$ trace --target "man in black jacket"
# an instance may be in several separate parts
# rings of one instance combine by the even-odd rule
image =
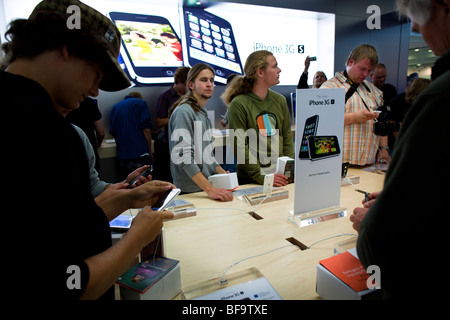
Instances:
[[[435,253],[442,253],[446,251],[448,241],[443,238],[447,234],[450,220],[445,202],[450,194],[450,176],[448,168],[450,161],[450,149],[449,145],[450,129],[448,122],[450,118],[450,0],[431,0],[427,1],[409,0],[398,0],[400,13],[407,13],[411,19],[413,30],[421,33],[430,48],[439,58],[432,70],[432,83],[415,100],[406,116],[397,140],[395,149],[382,192],[375,192],[370,195],[370,201],[364,202],[364,208],[355,208],[350,218],[355,229],[359,231],[357,249],[359,257],[364,266],[377,265],[380,269],[381,287],[384,298],[438,298],[438,290],[445,288],[447,282],[443,282],[435,272],[443,267]]]

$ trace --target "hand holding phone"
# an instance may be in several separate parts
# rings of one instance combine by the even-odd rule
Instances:
[[[124,192],[119,192],[122,196],[120,201],[124,201],[128,208],[143,208],[146,206],[152,206],[160,198],[162,194],[169,190],[173,189],[175,186],[169,182],[153,180],[139,186],[138,188],[128,189]]]
[[[172,212],[167,211],[156,214],[148,207],[144,207],[136,216],[133,220],[133,223],[128,233],[138,232],[143,243],[147,244],[155,240],[160,233],[163,226],[163,221],[169,219],[173,219],[174,215]]]
[[[377,113],[375,113],[365,109],[363,109],[352,113],[354,118],[354,122],[361,123],[367,122],[377,118],[380,115]]]
[[[152,209],[155,211],[163,211],[167,206],[181,191],[180,189],[176,188],[174,189],[170,189],[163,193],[156,202],[152,205]]]
[[[130,189],[134,188],[138,180],[139,182],[141,176],[147,178],[148,176],[148,175],[152,174],[153,170],[153,167],[150,165],[151,166],[139,175],[134,178],[130,181],[129,186],[128,186],[125,188]]]

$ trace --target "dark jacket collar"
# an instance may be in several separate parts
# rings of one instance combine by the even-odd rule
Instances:
[[[432,68],[432,70],[431,79],[434,80],[447,71],[450,70],[450,50],[449,50],[437,60]]]

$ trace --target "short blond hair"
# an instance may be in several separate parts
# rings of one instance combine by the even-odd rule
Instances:
[[[127,96],[130,96],[134,98],[143,99],[143,95],[140,92],[134,91],[129,93],[128,92]]]
[[[345,65],[347,66],[348,65],[350,60],[353,59],[356,63],[363,59],[364,59],[368,58],[374,66],[379,63],[378,62],[378,55],[376,49],[376,48],[371,45],[367,44],[362,44],[353,49],[350,53]]]

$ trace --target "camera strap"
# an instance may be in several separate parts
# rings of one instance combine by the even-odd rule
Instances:
[[[358,83],[355,83],[349,78],[347,73],[345,69],[343,74],[346,78],[346,82],[350,85],[350,87],[347,91],[345,97],[345,104],[357,90],[359,85]],[[360,94],[358,93],[364,105],[369,112],[371,112],[370,108],[369,108],[364,100]],[[371,93],[371,91],[363,82],[364,87]]]
[[[348,101],[357,89],[358,88],[358,84],[355,83],[349,78],[346,70],[344,70],[343,74],[346,79],[346,81],[350,86],[350,87],[347,91],[345,97],[345,103]]]

